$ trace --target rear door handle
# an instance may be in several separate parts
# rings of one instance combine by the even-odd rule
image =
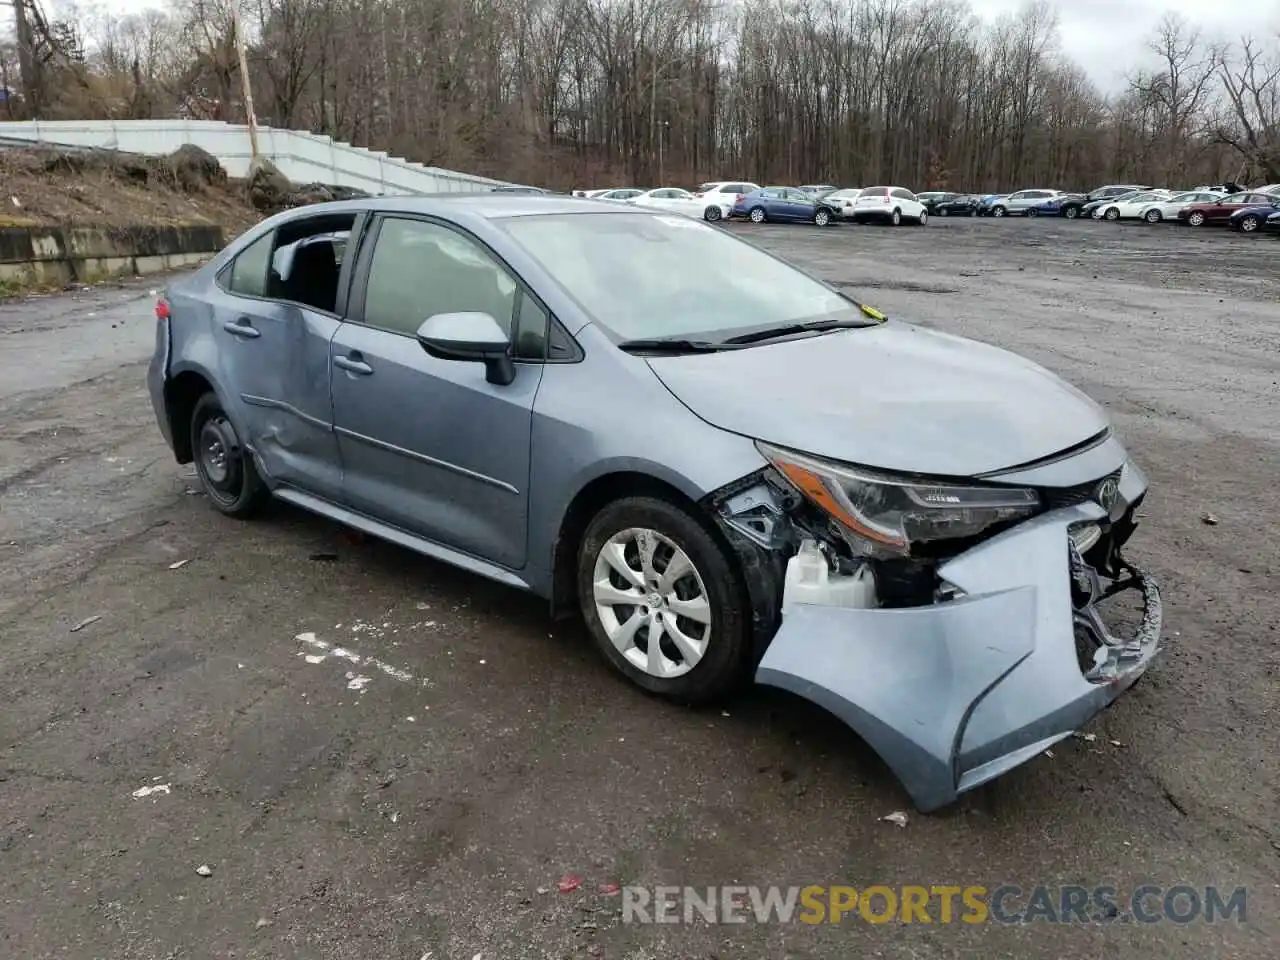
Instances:
[[[373,374],[373,368],[361,359],[359,354],[353,354],[346,356],[336,356],[333,361],[334,365],[352,374],[365,376]]]
[[[260,337],[261,333],[252,326],[250,320],[244,316],[234,321],[228,321],[223,324],[223,329],[234,336],[241,338],[251,339]]]

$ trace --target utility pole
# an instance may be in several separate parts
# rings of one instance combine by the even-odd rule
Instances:
[[[257,123],[253,104],[250,78],[248,68],[245,38],[237,2],[233,0],[231,11],[241,77],[243,97],[251,152],[251,163],[257,159],[259,154],[257,138]]]

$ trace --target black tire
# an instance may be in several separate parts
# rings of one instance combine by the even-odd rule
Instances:
[[[1188,220],[1189,225],[1198,227],[1204,225],[1207,219],[1203,212],[1199,211],[1194,211],[1189,215]]]
[[[1117,207],[1110,207],[1104,212],[1103,219],[1113,222],[1118,220],[1121,215]]]
[[[1163,219],[1161,211],[1157,209],[1150,209],[1144,215],[1145,222],[1153,224],[1158,223]]]
[[[263,484],[250,455],[241,443],[234,428],[214,392],[203,394],[195,405],[190,425],[192,449],[197,476],[210,501],[217,510],[227,516],[242,519],[252,516],[269,497],[269,492]]]
[[[927,225],[929,217],[928,211],[923,209],[916,219],[916,224],[923,227]]]
[[[1004,217],[1006,214],[1006,208],[1002,206],[995,206],[990,213],[994,217]]]
[[[717,222],[721,220],[723,216],[723,212],[719,205],[713,204],[707,207],[704,212],[704,219],[709,222]]]
[[[652,694],[687,703],[703,702],[719,698],[745,682],[752,662],[751,619],[747,614],[746,594],[737,567],[705,527],[687,511],[668,501],[652,497],[628,497],[610,503],[597,514],[586,530],[579,547],[577,563],[577,585],[582,614],[594,642],[614,668],[633,683]],[[609,540],[620,532],[635,528],[649,529],[665,537],[685,552],[699,575],[711,611],[710,638],[700,661],[686,672],[673,678],[656,677],[633,664],[613,645],[597,611],[593,590],[596,559]]]
[[[749,213],[749,219],[754,223],[763,223],[767,221],[767,216],[763,207],[753,207]]]
[[[829,210],[820,206],[815,212],[814,217],[814,222],[817,226],[824,227],[830,224],[831,220],[831,214]]]
[[[1031,218],[1039,217],[1038,211],[1033,207],[1026,209],[1025,216]]]
[[[949,209],[945,206],[943,206],[938,209],[937,214],[940,216],[945,217],[949,216]]]
[[[1062,212],[1064,217],[1068,219],[1074,219],[1078,218],[1080,211],[1078,207],[1072,206],[1064,208]]]
[[[1239,229],[1243,232],[1249,233],[1256,232],[1261,225],[1261,221],[1258,216],[1250,214],[1240,220]]]
[[[901,225],[901,211],[898,209],[894,209],[891,214],[890,221],[893,226],[897,226]]]

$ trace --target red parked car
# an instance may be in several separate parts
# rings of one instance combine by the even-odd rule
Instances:
[[[1255,192],[1243,192],[1219,198],[1217,201],[1193,204],[1179,210],[1176,217],[1180,223],[1187,223],[1193,226],[1210,225],[1226,225],[1231,215],[1238,210],[1251,206],[1273,204],[1277,198],[1271,194]]]

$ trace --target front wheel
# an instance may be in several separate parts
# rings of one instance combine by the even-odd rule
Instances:
[[[1113,207],[1106,210],[1103,218],[1110,221],[1115,221],[1119,219],[1120,215],[1118,208]]]
[[[927,210],[922,210],[917,219],[917,224],[920,226],[926,226],[929,218]]]
[[[252,455],[244,447],[215,394],[210,391],[199,399],[193,411],[191,423],[191,442],[197,476],[214,507],[225,515],[237,518],[246,518],[252,515],[269,496],[253,463]]]
[[[1001,206],[997,206],[992,209],[991,215],[995,217],[1004,217],[1006,214],[1006,209]]]
[[[704,219],[709,222],[717,222],[721,220],[723,216],[723,212],[719,205],[713,205],[707,207],[704,212]]]
[[[1063,216],[1068,219],[1076,219],[1079,215],[1079,208],[1072,206],[1064,208],[1063,212]]]
[[[831,219],[830,211],[825,208],[819,208],[815,211],[814,218],[814,223],[819,226],[824,227],[830,223]]]
[[[668,501],[650,497],[630,497],[610,503],[591,522],[579,547],[577,581],[582,614],[595,643],[615,669],[641,688],[658,695],[687,702],[708,701],[729,692],[746,678],[751,656],[750,627],[739,573],[721,546],[692,514]]]
[[[944,206],[938,210],[938,215],[945,217],[949,216],[949,212],[948,208]]]
[[[1033,218],[1038,216],[1038,211],[1034,208],[1028,208],[1025,213],[1026,217]]]
[[[1252,232],[1256,232],[1261,224],[1260,219],[1256,216],[1251,214],[1241,219],[1239,226],[1240,230],[1247,233]]]
[[[1162,219],[1162,214],[1160,210],[1156,209],[1151,209],[1144,214],[1144,218],[1147,222],[1152,224],[1159,223]]]
[[[1206,220],[1205,213],[1198,211],[1196,211],[1189,214],[1188,221],[1191,226],[1202,226]]]
[[[765,222],[766,216],[764,209],[761,207],[754,207],[749,214],[749,218],[752,222],[757,224]]]

